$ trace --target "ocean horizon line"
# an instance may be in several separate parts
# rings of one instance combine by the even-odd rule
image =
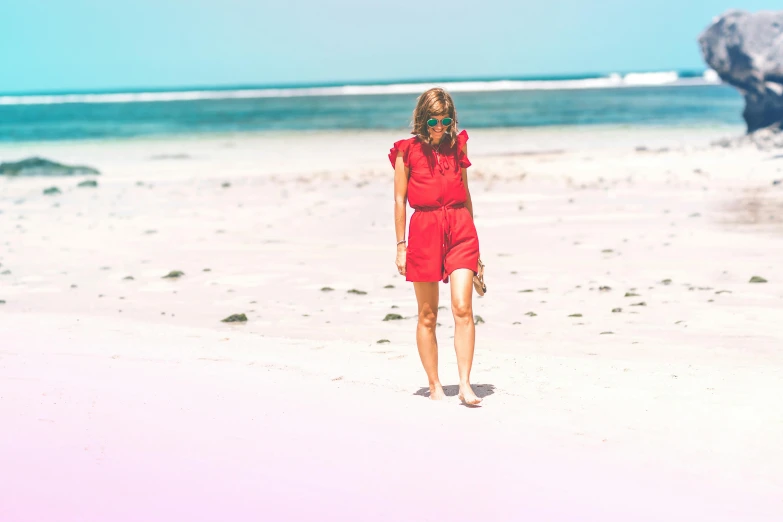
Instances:
[[[717,74],[707,67],[703,70],[670,70],[523,76],[394,80],[267,85],[202,86],[183,87],[56,91],[0,93],[0,105],[40,105],[70,103],[110,103],[157,102],[230,99],[275,98],[309,96],[377,95],[412,94],[433,86],[441,86],[452,92],[474,92],[528,90],[559,90],[628,87],[640,87],[700,85],[721,83]]]
[[[685,69],[669,68],[646,70],[622,70],[523,75],[458,76],[446,77],[419,77],[366,80],[359,79],[317,82],[263,83],[200,84],[168,86],[108,87],[92,89],[85,88],[0,91],[0,96],[25,96],[81,94],[111,94],[153,92],[176,92],[198,90],[231,90],[254,89],[287,89],[325,87],[391,85],[405,83],[456,83],[474,81],[544,81],[573,80],[608,77],[615,74],[623,75],[632,74],[652,74],[676,71],[681,78],[701,76],[711,68],[705,67],[698,69]]]

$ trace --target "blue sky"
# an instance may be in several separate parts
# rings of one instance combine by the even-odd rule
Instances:
[[[469,1],[429,2],[393,2],[365,0],[135,0],[2,0],[3,29],[0,33],[0,92],[59,91],[156,87],[289,84],[464,77],[495,77],[704,68],[696,39],[713,18],[731,7],[752,11],[781,8],[780,0],[653,0],[641,3],[630,0]]]

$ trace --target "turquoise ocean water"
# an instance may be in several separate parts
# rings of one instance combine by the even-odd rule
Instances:
[[[460,126],[467,128],[555,126],[615,124],[677,126],[702,126],[742,124],[743,99],[735,89],[720,83],[711,70],[505,79],[475,79],[392,82],[372,84],[244,87],[61,93],[0,93],[0,142],[91,139],[233,132],[351,129],[404,129],[408,126],[416,96],[435,84],[451,91],[457,107]]]

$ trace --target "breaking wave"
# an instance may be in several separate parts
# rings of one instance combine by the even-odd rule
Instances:
[[[462,92],[600,89],[632,87],[703,85],[721,83],[714,70],[709,69],[699,76],[693,75],[682,77],[677,71],[628,73],[623,75],[616,73],[598,77],[566,79],[492,80],[396,83],[389,84],[270,88],[217,89],[113,93],[75,94],[20,95],[0,95],[0,105],[96,104],[132,103],[269,98],[282,98],[316,96],[350,96],[373,95],[417,94],[436,85],[454,93]]]

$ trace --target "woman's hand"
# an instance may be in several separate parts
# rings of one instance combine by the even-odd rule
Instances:
[[[397,252],[395,264],[397,265],[398,271],[401,275],[405,275],[406,271],[406,243],[402,243],[397,246]]]

